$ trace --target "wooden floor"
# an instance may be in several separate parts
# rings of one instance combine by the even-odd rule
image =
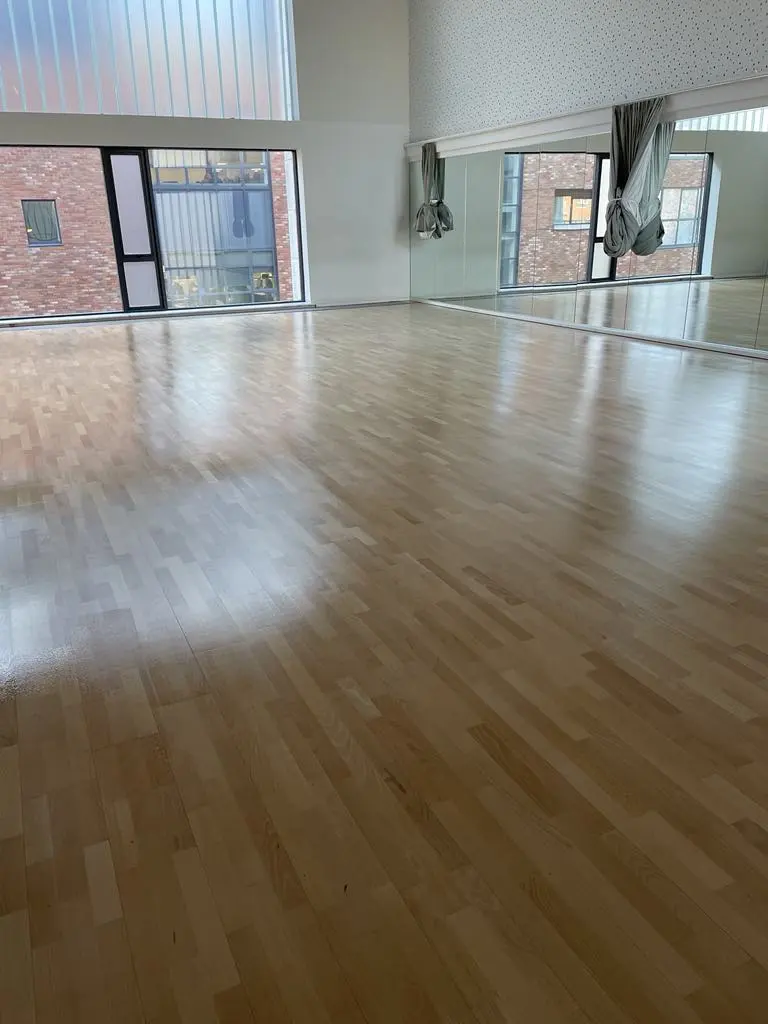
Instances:
[[[763,307],[767,279],[760,277],[739,279],[681,279],[673,281],[637,281],[607,285],[553,290],[545,287],[486,296],[446,299],[452,303],[479,309],[490,310],[628,331],[651,337],[710,342],[728,346],[768,349],[768,303]]]
[[[584,1024],[738,1024],[768,1020],[768,365],[745,359],[636,343],[419,305],[350,311],[232,316],[0,333],[0,560],[0,1020],[5,1024],[64,1022],[309,1022]]]

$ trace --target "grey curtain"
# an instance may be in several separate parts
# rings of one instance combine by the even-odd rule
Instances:
[[[437,150],[434,143],[428,143],[422,146],[422,176],[424,192],[424,201],[417,213],[414,223],[414,228],[422,238],[441,238],[444,233],[453,230],[454,225],[452,213],[444,202],[445,184],[445,160],[437,158]]]
[[[48,200],[40,201],[24,201],[24,211],[27,225],[30,229],[30,241],[40,243],[53,243],[59,241],[59,231],[53,202]]]
[[[674,123],[660,122],[664,98],[657,98],[614,107],[611,144],[611,187],[603,249],[610,257],[621,257],[631,250],[644,257],[651,254],[661,245],[664,233],[661,217],[660,193],[669,158],[674,132]]]

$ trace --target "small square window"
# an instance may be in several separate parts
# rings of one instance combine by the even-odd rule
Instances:
[[[55,200],[22,200],[22,207],[28,243],[30,247],[45,246],[54,246],[62,244],[59,222]]]
[[[592,195],[591,189],[555,189],[553,220],[553,228],[567,228],[584,229],[589,227],[591,221]]]

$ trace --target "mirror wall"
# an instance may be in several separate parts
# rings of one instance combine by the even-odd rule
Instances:
[[[504,152],[489,152],[446,159],[446,201],[454,216],[455,230],[439,240],[422,240],[412,232],[411,267],[412,296],[517,316],[530,316],[556,322],[617,330],[652,338],[712,343],[731,347],[768,350],[768,305],[763,304],[768,263],[768,108],[679,121],[661,196],[665,236],[663,245],[650,257],[627,256],[613,261],[604,254],[602,242],[610,174],[608,134]],[[423,198],[419,165],[411,163],[411,220]]]

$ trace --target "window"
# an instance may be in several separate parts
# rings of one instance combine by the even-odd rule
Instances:
[[[31,0],[0,0],[0,109],[21,112],[130,114],[169,116],[287,120],[296,118],[291,0]]]
[[[295,158],[291,151],[153,150],[148,152],[168,305],[173,308],[184,307],[251,304],[300,300],[302,293]]]
[[[592,191],[587,189],[556,189],[555,194],[553,220],[553,229],[588,229],[590,225],[592,204]]]
[[[699,241],[703,187],[690,187],[688,188],[663,188],[661,198],[662,209],[661,214],[665,232],[662,247],[696,246]]]
[[[504,174],[502,198],[500,244],[500,288],[514,287],[517,282],[519,255],[520,227],[520,215],[522,191],[523,165],[523,154],[507,153],[504,157]]]
[[[49,246],[57,246],[62,244],[56,204],[55,200],[22,200],[22,207],[27,237],[28,245],[32,247]]]
[[[205,186],[228,184],[268,187],[269,182],[266,151],[220,151],[154,150],[153,154],[152,179],[154,185]]]

